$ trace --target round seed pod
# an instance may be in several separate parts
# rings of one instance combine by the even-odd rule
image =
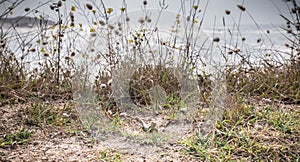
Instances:
[[[91,9],[92,11],[93,7],[91,4],[87,3],[86,6],[90,11]]]
[[[228,15],[232,12],[229,10],[225,10],[225,14]]]
[[[215,37],[214,39],[213,37],[213,42],[219,42],[220,40],[220,38],[219,37]]]

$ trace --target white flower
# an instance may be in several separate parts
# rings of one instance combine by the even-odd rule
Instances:
[[[106,84],[102,83],[101,85],[100,83],[100,88],[102,89],[106,89],[107,85],[106,87]]]

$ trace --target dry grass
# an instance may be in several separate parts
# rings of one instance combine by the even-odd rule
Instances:
[[[211,161],[222,161],[239,160],[252,161],[267,160],[281,161],[285,160],[298,161],[300,156],[299,150],[300,134],[300,114],[299,110],[300,98],[300,40],[299,36],[300,28],[300,15],[299,4],[292,0],[290,4],[292,20],[282,15],[286,25],[283,29],[287,32],[286,37],[289,43],[285,45],[291,50],[288,54],[289,58],[279,65],[263,59],[259,67],[250,62],[244,62],[230,66],[225,73],[228,96],[228,100],[221,120],[217,122],[212,135],[205,139],[201,139],[197,136],[181,141],[181,146],[192,160]],[[63,127],[70,124],[71,117],[63,115],[75,110],[69,107],[60,111],[53,107],[45,104],[44,101],[53,102],[59,100],[67,101],[72,99],[72,81],[73,77],[71,71],[76,67],[74,58],[77,54],[75,49],[63,51],[62,43],[70,39],[63,34],[67,28],[72,28],[77,25],[74,19],[75,10],[81,10],[85,14],[94,14],[96,21],[91,22],[91,39],[97,35],[95,29],[97,25],[109,32],[104,36],[107,42],[105,52],[99,51],[99,58],[106,60],[107,64],[96,76],[94,89],[97,93],[100,107],[107,111],[112,110],[116,113],[121,112],[111,96],[111,76],[102,70],[113,71],[120,61],[121,51],[115,47],[121,46],[130,47],[135,54],[143,55],[148,48],[147,39],[147,34],[143,35],[141,31],[122,35],[130,18],[127,16],[127,8],[121,8],[123,22],[119,24],[109,24],[108,22],[112,8],[101,8],[95,3],[87,4],[81,8],[77,5],[72,6],[68,18],[61,17],[60,12],[68,12],[61,9],[65,2],[60,2],[51,4],[50,8],[57,11],[57,25],[52,27],[57,28],[51,37],[56,38],[51,41],[47,41],[49,36],[43,35],[51,28],[39,27],[38,42],[25,42],[33,43],[36,47],[29,47],[25,46],[23,50],[12,51],[6,43],[7,35],[1,35],[0,50],[0,106],[21,103],[36,102],[27,108],[23,115],[29,118],[22,122],[33,125],[42,126],[52,125]],[[131,99],[139,106],[146,106],[151,104],[149,89],[155,85],[160,85],[165,89],[168,101],[165,107],[176,107],[180,102],[180,85],[172,68],[159,65],[145,65],[134,71],[130,82],[129,91]],[[31,132],[19,128],[19,132],[1,132],[0,144],[6,147],[24,144],[31,138]],[[203,113],[201,110],[209,105],[212,88],[210,74],[204,73],[198,76],[199,82],[199,89],[203,92],[199,102],[205,103],[199,106],[199,114]],[[23,59],[30,54],[34,54],[45,59],[30,72]],[[180,49],[187,55],[187,62],[194,65],[201,56],[190,52],[192,40],[187,40],[184,49]],[[241,50],[237,47],[233,49],[226,47],[222,53],[235,54],[243,60],[244,56],[240,55]],[[190,19],[198,16],[198,5],[194,4],[191,9]],[[172,48],[172,41],[166,42],[161,41],[160,48]],[[140,20],[141,25],[152,22],[147,16]],[[187,27],[191,29],[198,20],[193,19]],[[245,6],[237,5],[241,12],[247,12]],[[222,42],[220,38],[213,38],[212,42],[217,43]],[[127,41],[116,43],[114,39],[121,38]],[[176,19],[174,30],[179,26],[179,19]],[[103,151],[100,158],[107,159],[105,151]],[[143,1],[143,5],[146,12],[147,1]],[[30,8],[26,8],[25,12],[33,12]],[[22,56],[19,58],[16,52],[20,52]],[[256,43],[262,43],[260,37]],[[79,122],[76,115],[73,120]],[[102,20],[97,16],[102,13]],[[229,15],[230,11],[226,10],[225,14]],[[6,18],[5,13],[0,18]],[[91,53],[95,49],[88,49]],[[200,117],[194,120],[201,121]],[[11,7],[16,8],[17,3]],[[162,4],[162,10],[166,7]],[[191,32],[189,36],[196,34]],[[275,53],[281,56],[281,52]],[[20,48],[24,46],[19,44]],[[9,30],[17,30],[13,28]]]
[[[218,121],[214,135],[214,137],[211,141],[209,136],[207,139],[200,139],[196,137],[193,139],[182,142],[188,146],[187,153],[202,161],[220,161],[234,160],[257,161],[265,160],[284,161],[286,160],[291,161],[298,161],[300,153],[298,149],[299,145],[299,122],[300,122],[299,118],[300,114],[299,109],[299,105],[294,105],[274,104],[270,105],[257,100],[248,103],[242,102],[231,105],[229,109],[225,111],[222,120]]]
[[[174,69],[163,67],[165,66],[159,65],[155,66],[155,67],[148,65],[149,66],[142,67],[136,70],[134,73],[130,82],[130,87],[129,92],[132,99],[136,104],[141,105],[150,105],[151,103],[151,99],[149,95],[149,89],[156,85],[160,85],[165,91],[167,96],[171,97],[172,98],[177,98],[181,97],[179,95],[180,91],[179,82],[176,77]]]
[[[292,64],[285,64],[280,67],[275,67],[275,65],[268,64],[264,64],[264,66],[251,69],[247,70],[243,69],[234,69],[237,67],[233,67],[233,69],[228,69],[227,80],[227,87],[230,92],[236,93],[245,96],[256,96],[262,98],[267,98],[273,100],[290,104],[294,103],[295,104],[299,104],[300,100],[300,87],[299,83],[300,77],[300,61]]]

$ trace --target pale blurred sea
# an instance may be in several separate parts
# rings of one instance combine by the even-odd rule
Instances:
[[[236,26],[230,26],[225,28],[221,27],[217,28],[212,27],[210,28],[204,28],[199,36],[204,38],[197,39],[197,45],[201,46],[207,37],[211,39],[215,37],[219,37],[221,42],[214,43],[213,50],[209,57],[205,56],[208,59],[213,59],[218,61],[223,55],[228,58],[226,64],[231,64],[236,62],[241,59],[241,56],[254,63],[264,59],[282,61],[285,59],[289,59],[289,55],[284,53],[289,50],[283,45],[288,42],[284,35],[285,34],[280,25],[264,25],[256,26],[252,24],[250,25],[241,25],[238,30]],[[32,69],[40,62],[49,59],[49,57],[45,57],[42,53],[51,53],[53,49],[57,46],[56,42],[52,36],[57,35],[57,31],[49,29],[46,33],[41,33],[41,29],[37,27],[18,27],[14,29],[6,27],[1,28],[3,33],[8,32],[6,39],[7,45],[16,55],[19,59],[23,57],[23,61],[28,69]],[[105,54],[107,43],[105,33],[98,29],[97,36],[91,38],[90,27],[84,25],[82,29],[78,28],[68,29],[65,30],[62,46],[62,50],[63,56],[68,56],[71,52],[75,52],[77,55],[84,55],[95,56]],[[240,56],[226,54],[225,52],[237,48],[241,49]],[[162,34],[167,35],[171,33],[166,30],[170,27],[160,27],[164,29],[165,33],[161,32]],[[36,48],[36,52],[25,52],[33,48]],[[40,34],[47,36],[47,39],[42,38]],[[42,45],[43,42],[48,42],[48,45]],[[38,40],[42,42],[39,45],[37,42]],[[164,39],[162,35],[160,39]],[[245,37],[245,41],[241,40]],[[258,43],[258,38],[261,41]],[[211,44],[206,42],[209,46]]]

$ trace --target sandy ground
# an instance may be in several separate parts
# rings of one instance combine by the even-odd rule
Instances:
[[[0,161],[69,161],[73,162],[80,161],[148,161],[162,161],[166,162],[173,161],[197,161],[196,156],[194,156],[185,152],[187,148],[186,146],[177,142],[168,142],[157,144],[146,143],[137,142],[127,137],[109,134],[97,136],[99,138],[92,138],[91,134],[83,128],[81,122],[78,118],[77,113],[74,109],[66,109],[70,103],[55,103],[53,108],[57,109],[58,116],[67,116],[70,121],[69,123],[64,125],[59,124],[51,124],[37,123],[31,120],[29,111],[32,107],[32,104],[18,104],[2,106],[0,108],[0,144],[3,143],[3,139],[9,134],[15,134],[21,130],[24,130],[32,132],[28,142],[23,144],[14,143],[4,146],[0,146]],[[300,105],[293,105],[275,104],[273,106],[283,110],[283,111],[290,112],[300,109]],[[265,101],[255,102],[258,108],[266,104]],[[133,123],[132,127],[136,127],[138,125]],[[128,125],[124,125],[124,128],[131,127]],[[192,133],[188,133],[187,137],[192,135]],[[269,133],[265,136],[269,138],[270,137]],[[66,111],[59,111],[61,110],[68,110]]]
[[[72,112],[75,114],[68,114],[72,119],[72,124],[65,126],[58,126],[46,124],[41,125],[29,124],[28,119],[27,108],[31,105],[19,104],[17,105],[8,105],[0,107],[0,116],[2,116],[0,120],[0,137],[4,137],[4,134],[15,133],[22,129],[23,129],[33,132],[28,143],[20,145],[18,144],[13,144],[9,146],[0,147],[0,161],[82,161],[191,161],[196,160],[191,158],[182,151],[183,146],[172,143],[156,146],[158,145],[136,144],[130,142],[125,138],[115,139],[116,143],[112,143],[113,140],[96,140],[90,136],[90,134],[82,128],[76,118],[76,112]],[[56,105],[58,107],[64,107],[66,104],[61,103]]]

